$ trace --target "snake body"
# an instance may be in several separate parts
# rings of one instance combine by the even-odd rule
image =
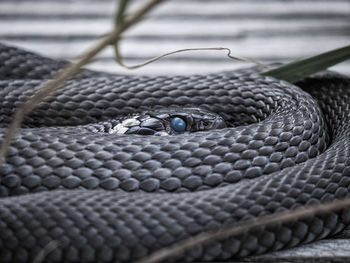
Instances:
[[[52,240],[59,241],[59,246],[44,259],[48,262],[126,262],[139,259],[153,252],[199,233],[225,225],[301,206],[345,197],[350,192],[350,78],[339,74],[326,72],[298,83],[298,87],[270,77],[261,76],[256,68],[207,75],[151,77],[107,74],[85,71],[39,105],[25,120],[17,138],[11,145],[5,163],[0,169],[0,257],[2,262],[29,262]],[[258,230],[197,247],[179,255],[173,260],[224,260],[268,252],[307,243],[339,232],[350,223],[350,210],[343,210]],[[63,66],[65,62],[59,62],[0,44],[0,105],[1,135],[10,121],[16,106],[28,96],[34,93],[42,82]],[[106,132],[128,115],[151,110],[163,110],[169,107],[198,107],[219,115],[233,127],[167,136],[117,135]]]

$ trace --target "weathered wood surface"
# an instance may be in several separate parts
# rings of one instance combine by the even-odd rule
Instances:
[[[122,52],[127,62],[132,64],[141,62],[150,57],[177,49],[196,47],[229,47],[234,55],[249,57],[264,62],[285,62],[349,44],[350,26],[350,0],[297,0],[291,1],[273,0],[174,0],[166,2],[158,8],[144,21],[127,32],[122,43]],[[0,41],[28,49],[53,58],[71,59],[91,45],[98,37],[111,30],[113,23],[112,17],[115,9],[115,0],[0,0]],[[131,72],[135,74],[184,74],[203,73],[234,69],[247,65],[228,59],[224,52],[213,51],[209,52],[192,52],[167,58],[144,68]],[[264,262],[331,262],[339,262],[350,261],[350,229],[334,238],[317,242],[297,248],[246,259],[243,261]],[[114,72],[127,72],[114,63],[112,49],[108,48],[89,67],[95,69]],[[346,62],[333,68],[343,73],[350,74],[350,63]]]
[[[347,229],[337,236],[331,239],[323,240],[291,249],[271,253],[256,257],[250,257],[244,260],[250,262],[340,262],[350,262],[350,229]]]
[[[350,4],[349,0],[296,0],[292,1],[274,0],[174,0],[166,2],[155,10],[149,17],[126,33],[122,46],[122,52],[126,60],[132,64],[140,62],[150,57],[177,49],[196,47],[229,47],[234,55],[250,57],[265,62],[283,62],[311,55],[348,44],[350,32]],[[112,16],[115,9],[116,0],[0,0],[0,41],[27,48],[55,58],[72,58],[89,47],[94,40],[111,29],[113,24]],[[241,67],[246,65],[227,58],[224,51],[203,51],[175,55],[133,72],[135,74],[183,74],[204,73]],[[115,72],[126,72],[114,62],[112,48],[108,48],[90,67],[96,69]],[[343,72],[350,72],[350,62],[334,67]],[[136,5],[142,1],[138,0]]]

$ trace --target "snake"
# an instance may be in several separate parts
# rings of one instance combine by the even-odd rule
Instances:
[[[5,161],[0,168],[0,257],[2,262],[31,262],[51,241],[57,241],[59,245],[45,257],[45,262],[128,262],[137,260],[203,232],[288,210],[343,198],[350,193],[350,77],[331,71],[326,71],[307,78],[295,84],[260,74],[262,69],[254,67],[201,75],[169,76],[147,76],[115,74],[85,70],[43,101],[25,118],[16,138],[10,146]],[[319,214],[314,216],[252,230],[242,234],[199,245],[172,257],[172,261],[195,261],[230,260],[298,246],[339,233],[350,223],[350,210],[345,208],[339,211]],[[41,84],[67,64],[17,48],[0,44],[0,127],[2,139],[17,107],[38,90]]]

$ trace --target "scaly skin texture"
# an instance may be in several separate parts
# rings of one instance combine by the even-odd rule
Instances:
[[[125,262],[141,258],[159,249],[206,230],[272,213],[342,197],[348,195],[350,182],[350,81],[348,77],[329,72],[306,80],[299,84],[306,92],[288,83],[259,75],[256,68],[201,76],[151,77],[123,76],[85,71],[43,102],[27,117],[15,142],[11,145],[6,162],[0,169],[0,257],[3,262],[30,262],[49,241],[56,240],[61,245],[45,258],[48,262]],[[190,250],[174,259],[183,261],[202,260],[226,260],[294,246],[329,236],[342,230],[350,221],[349,209],[258,230]],[[117,123],[127,115],[150,109],[162,109],[169,106],[186,107],[199,107],[221,115],[226,120],[239,127],[170,136],[118,135],[103,133],[104,127]],[[17,105],[36,90],[38,85],[64,64],[0,44],[0,115],[2,136]]]

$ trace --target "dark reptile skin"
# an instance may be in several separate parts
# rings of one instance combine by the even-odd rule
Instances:
[[[59,241],[60,246],[47,256],[46,262],[126,262],[140,258],[192,235],[227,224],[306,205],[348,196],[350,183],[350,79],[330,72],[306,80],[299,85],[313,96],[292,85],[269,77],[261,76],[251,69],[200,76],[155,77],[121,76],[83,71],[78,78],[67,83],[64,88],[41,104],[28,116],[15,142],[11,145],[6,164],[0,168],[0,262],[30,262],[52,240]],[[175,260],[224,260],[272,251],[310,242],[340,232],[350,221],[350,210],[344,210],[336,213],[329,213],[305,220],[288,223],[250,232],[244,235],[198,247],[178,256]],[[160,137],[132,135],[119,136],[98,132],[110,121],[117,124],[120,117],[150,108],[164,108],[168,106],[200,107],[217,113],[240,127],[181,135]],[[1,128],[8,124],[15,107],[44,80],[64,64],[0,44],[0,112]]]

